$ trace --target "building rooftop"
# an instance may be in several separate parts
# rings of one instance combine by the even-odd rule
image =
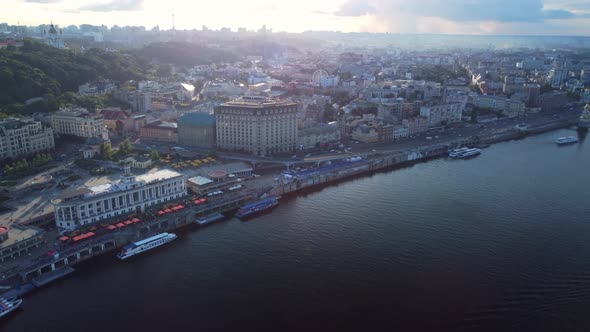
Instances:
[[[208,126],[215,125],[215,118],[209,114],[205,113],[194,112],[192,113],[187,113],[182,116],[178,120],[178,125],[195,126]]]
[[[222,104],[221,107],[237,107],[248,108],[261,109],[266,107],[281,106],[294,106],[297,104],[287,100],[270,98],[265,96],[252,95],[254,96],[244,96],[235,100]]]
[[[53,116],[65,117],[76,118],[93,118],[97,119],[102,118],[104,117],[101,115],[92,114],[87,110],[83,108],[75,107],[69,107],[71,108],[67,108],[61,109],[53,114]]]
[[[28,118],[23,119],[11,118],[5,118],[7,119],[0,120],[0,127],[2,127],[6,129],[18,129],[24,127],[24,126],[37,123],[37,122],[32,119]]]
[[[182,174],[176,172],[171,170],[163,169],[165,170],[161,170],[141,175],[136,177],[137,182],[138,181],[143,181],[147,184],[149,184],[153,182],[157,182],[177,177],[182,176]]]
[[[70,190],[65,192],[56,199],[53,203],[58,204],[62,200],[77,199],[75,198],[91,199],[98,196],[119,192],[127,190],[127,186],[129,183],[122,180],[112,182],[91,186],[79,188],[75,190]],[[174,171],[165,169],[137,176],[134,177],[135,181],[130,183],[138,183],[140,185],[145,185],[166,180],[181,176],[183,175]]]
[[[17,243],[34,237],[42,234],[44,230],[34,227],[27,227],[15,225],[9,228],[8,233],[8,239],[5,241],[0,243],[0,250],[7,248]]]
[[[202,186],[207,185],[212,183],[214,182],[210,179],[202,176],[199,176],[195,177],[188,179],[188,182],[192,183],[198,186]]]
[[[144,126],[144,128],[150,128],[168,130],[177,130],[178,127],[178,123],[174,122],[160,121],[155,121]]]

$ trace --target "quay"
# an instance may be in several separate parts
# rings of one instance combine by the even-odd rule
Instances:
[[[64,277],[74,271],[73,266],[101,255],[111,253],[128,244],[161,232],[166,232],[193,225],[200,225],[199,221],[218,220],[224,215],[229,215],[240,207],[256,200],[265,195],[281,196],[295,194],[300,191],[326,186],[353,177],[391,169],[446,156],[449,149],[470,146],[486,145],[508,140],[518,139],[530,134],[536,134],[573,125],[575,121],[562,119],[544,123],[538,126],[527,128],[526,132],[513,128],[504,131],[434,143],[414,149],[383,151],[363,154],[359,159],[354,158],[320,167],[308,171],[296,172],[291,176],[279,176],[274,186],[254,190],[244,189],[238,192],[229,192],[221,197],[210,197],[207,204],[193,205],[188,197],[181,197],[186,208],[164,216],[157,216],[157,208],[149,209],[142,214],[140,223],[110,232],[101,233],[89,240],[63,246],[50,256],[41,257],[22,266],[15,266],[1,271],[0,285],[10,285],[13,287],[1,296],[21,296],[53,281]],[[314,162],[301,162],[308,165]]]
[[[290,176],[278,176],[278,183],[269,193],[277,196],[290,195],[298,192],[339,182],[351,177],[360,176],[378,171],[384,171],[446,156],[449,150],[463,147],[486,146],[495,143],[523,138],[529,135],[538,134],[557,129],[574,125],[576,120],[571,119],[567,120],[556,120],[530,128],[524,131],[513,128],[505,131],[491,134],[481,135],[435,144],[415,149],[404,151],[376,152],[366,154],[362,161],[343,163],[325,167],[318,172],[309,171],[295,172]]]
[[[148,211],[144,220],[136,227],[96,236],[92,241],[67,246],[50,257],[41,259],[17,270],[13,270],[11,274],[3,279],[8,281],[13,285],[19,285],[18,291],[15,287],[6,293],[7,295],[21,296],[39,287],[66,276],[74,271],[73,266],[84,261],[112,252],[128,244],[157,233],[174,230],[188,226],[195,225],[195,220],[209,217],[213,215],[221,215],[236,210],[241,206],[256,199],[256,192],[244,191],[222,199],[213,200],[207,205],[197,205],[167,216],[155,217],[155,211]]]
[[[74,272],[75,270],[68,266],[43,274],[41,277],[32,278],[32,284],[37,287],[41,287],[66,276]]]

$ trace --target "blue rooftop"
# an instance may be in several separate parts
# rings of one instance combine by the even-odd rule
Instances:
[[[193,113],[187,113],[182,116],[177,120],[180,125],[197,126],[210,126],[215,125],[215,119],[213,116],[206,113],[199,113],[195,112]]]

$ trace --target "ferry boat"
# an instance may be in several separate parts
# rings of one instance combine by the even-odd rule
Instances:
[[[165,244],[170,242],[176,239],[178,237],[172,233],[162,233],[155,236],[130,244],[126,246],[117,254],[117,259],[124,260],[133,256],[149,250],[154,249]]]
[[[9,299],[0,298],[0,318],[7,315],[17,309],[21,306],[23,301],[22,299],[14,298],[7,298]]]
[[[243,220],[247,218],[252,217],[256,215],[265,211],[271,210],[279,204],[277,197],[270,197],[241,207],[235,215],[238,218]]]
[[[460,148],[462,149],[457,149],[450,152],[449,155],[452,158],[459,158],[463,159],[475,156],[481,154],[481,149],[477,148]]]
[[[561,145],[576,143],[578,142],[578,138],[577,138],[573,136],[568,136],[566,137],[561,137],[556,140],[555,141],[556,144]]]
[[[451,150],[448,153],[449,157],[450,157],[454,158],[459,156],[461,154],[469,150],[469,148],[465,147],[463,147],[463,148]]]
[[[471,148],[460,154],[456,157],[459,158],[464,159],[476,156],[480,154],[481,154],[481,149],[477,148]]]
[[[219,213],[218,213],[216,214],[215,214],[200,218],[196,219],[196,223],[200,225],[200,226],[220,220],[224,218],[224,215]]]

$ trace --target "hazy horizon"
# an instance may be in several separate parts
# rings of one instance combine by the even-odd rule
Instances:
[[[174,0],[164,2],[153,0],[7,0],[3,7],[9,9],[0,12],[0,21],[11,24],[32,25],[55,23],[61,27],[84,24],[115,26],[145,26],[148,30],[157,25],[162,29],[171,29],[173,22],[176,29],[183,30],[201,29],[204,25],[212,29],[227,27],[235,31],[239,28],[256,30],[265,25],[274,31],[297,33],[309,31],[326,32],[356,32],[410,34],[475,35],[523,36],[588,36],[584,32],[590,30],[590,1],[552,0],[548,1],[538,0],[511,1],[507,0],[486,1],[482,0],[452,0],[444,2],[432,0],[328,0],[319,2],[310,0],[290,1],[252,0],[247,2],[231,0],[221,0],[205,4]]]

